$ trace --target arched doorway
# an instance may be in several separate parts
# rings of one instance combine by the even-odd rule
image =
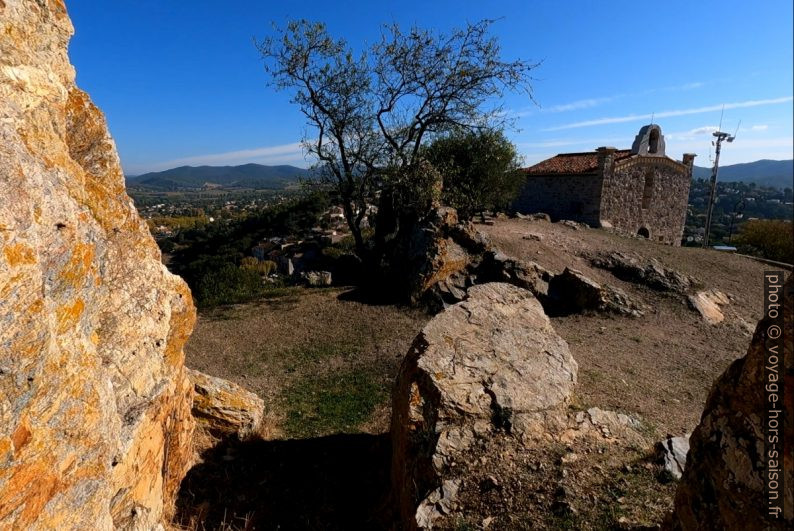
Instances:
[[[637,235],[642,237],[648,239],[650,238],[650,234],[649,230],[645,227],[643,227],[638,230]]]

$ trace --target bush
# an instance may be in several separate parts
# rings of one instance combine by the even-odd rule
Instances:
[[[267,276],[276,270],[277,264],[273,261],[268,260],[264,261],[260,261],[254,257],[244,257],[241,261],[241,268],[249,271],[253,271],[261,275]]]
[[[521,160],[514,145],[499,131],[481,131],[479,132],[457,132],[448,136],[436,139],[424,152],[427,158],[443,175],[443,200],[445,204],[456,208],[461,219],[467,219],[486,210],[498,211],[508,208],[518,194],[525,177],[518,170],[521,164]]]
[[[260,275],[255,271],[237,267],[232,264],[226,264],[217,269],[210,270],[203,274],[195,284],[193,293],[197,303],[200,307],[210,307],[219,305],[240,303],[249,301],[261,295],[264,289]]]
[[[735,240],[739,251],[764,258],[791,264],[794,263],[794,227],[791,222],[783,220],[753,220],[742,225],[741,232]]]

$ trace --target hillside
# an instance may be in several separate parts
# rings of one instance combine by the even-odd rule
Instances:
[[[152,172],[132,177],[126,177],[127,186],[144,188],[152,190],[171,191],[177,191],[204,188],[242,188],[265,189],[283,189],[295,184],[299,179],[309,176],[308,170],[288,165],[269,166],[251,163],[237,166],[183,166],[158,172]]]
[[[724,182],[739,182],[754,183],[758,185],[779,188],[791,187],[794,180],[794,160],[771,160],[765,159],[752,162],[723,166],[719,168],[718,180]],[[711,174],[711,168],[695,166],[693,173],[693,179],[709,179]]]
[[[497,518],[492,529],[515,529],[530,521],[538,529],[582,528],[591,529],[658,525],[672,506],[675,483],[661,481],[651,448],[667,434],[680,435],[691,432],[699,420],[711,383],[731,362],[745,353],[754,324],[761,314],[764,265],[743,257],[691,248],[665,246],[596,229],[586,229],[538,220],[496,219],[494,225],[476,225],[504,255],[536,263],[556,275],[571,266],[602,285],[618,288],[645,307],[640,317],[594,312],[550,316],[554,329],[567,343],[580,371],[573,409],[584,413],[592,408],[623,413],[638,421],[641,433],[630,440],[573,441],[546,451],[510,446],[509,440],[483,458],[472,492],[464,490],[460,501],[468,520],[455,528],[475,528],[486,517]],[[253,526],[288,522],[298,512],[317,528],[346,529],[382,518],[389,487],[389,427],[393,382],[406,352],[430,316],[403,307],[365,304],[349,289],[339,287],[322,289],[293,288],[257,302],[200,312],[197,326],[186,347],[187,365],[245,386],[266,400],[265,440],[221,446],[187,478],[179,505],[179,521],[186,524],[200,506],[205,523],[219,525],[224,517],[249,515]],[[711,325],[689,307],[684,293],[659,291],[647,285],[625,281],[593,265],[591,258],[618,251],[635,257],[642,263],[657,263],[694,280],[693,290],[718,289],[729,297],[721,324]],[[554,513],[561,487],[575,516]],[[240,495],[230,500],[226,493],[232,490]],[[230,468],[227,454],[236,456]]]

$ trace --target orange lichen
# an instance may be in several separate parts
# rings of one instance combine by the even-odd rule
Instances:
[[[20,265],[30,265],[36,263],[36,255],[34,249],[27,245],[22,243],[14,243],[4,247],[3,251],[7,261],[12,268]]]
[[[12,440],[15,452],[17,452],[23,448],[31,439],[31,433],[26,424],[26,422],[22,421],[12,435]]]
[[[59,279],[70,286],[76,287],[82,285],[85,281],[88,273],[92,266],[94,257],[94,246],[90,244],[82,242],[77,242],[74,247],[70,259],[61,270],[59,274]]]
[[[57,330],[59,334],[62,334],[76,324],[82,315],[85,305],[82,299],[78,298],[74,303],[61,306],[56,310],[57,326]]]

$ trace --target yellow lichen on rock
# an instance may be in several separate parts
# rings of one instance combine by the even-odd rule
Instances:
[[[159,250],[125,192],[122,170],[102,113],[74,83],[75,74],[66,51],[73,29],[62,1],[2,0],[0,6],[0,324],[0,529],[153,529],[168,518],[175,493],[192,457],[192,386],[185,375],[183,347],[194,325],[195,311],[188,287],[161,265]]]

